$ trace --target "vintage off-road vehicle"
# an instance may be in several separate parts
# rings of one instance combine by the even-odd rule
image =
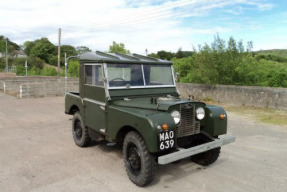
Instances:
[[[79,93],[72,92],[66,93],[65,104],[65,114],[73,115],[72,126],[72,131],[75,144],[81,147],[87,146],[90,140],[105,140],[111,143],[116,143],[123,147],[124,162],[128,176],[132,182],[139,186],[144,186],[152,181],[155,162],[159,164],[167,164],[188,157],[193,161],[201,165],[209,165],[217,160],[222,145],[235,141],[235,137],[231,135],[218,138],[227,132],[227,115],[223,108],[188,99],[180,99],[176,86],[172,63],[168,61],[152,58],[136,54],[130,55],[117,53],[113,54],[98,52],[83,53],[80,57],[80,70]]]

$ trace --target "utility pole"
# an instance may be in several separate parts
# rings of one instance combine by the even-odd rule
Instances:
[[[58,77],[60,77],[60,58],[61,48],[60,50],[61,46],[61,28],[59,28],[58,35]]]

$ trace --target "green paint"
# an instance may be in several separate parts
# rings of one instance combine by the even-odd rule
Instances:
[[[174,110],[180,111],[180,106],[190,102],[195,108],[200,107],[204,107],[206,115],[204,119],[200,121],[196,119],[194,120],[200,123],[200,130],[208,134],[213,137],[220,135],[225,134],[227,130],[227,117],[223,120],[219,118],[220,114],[227,114],[221,107],[206,105],[202,102],[180,99],[178,94],[174,85],[152,87],[142,86],[139,88],[132,88],[128,86],[115,89],[108,89],[107,84],[110,79],[106,75],[106,62],[109,66],[120,63],[130,65],[137,64],[136,69],[141,69],[136,73],[141,73],[144,68],[142,65],[163,65],[170,70],[171,62],[154,59],[136,55],[131,56],[120,54],[107,54],[98,52],[96,53],[85,53],[80,58],[80,93],[67,93],[65,100],[65,112],[68,114],[73,114],[73,109],[79,108],[85,125],[103,135],[110,142],[115,142],[121,131],[129,129],[136,130],[143,138],[150,152],[154,153],[158,152],[158,147],[159,143],[158,139],[159,131],[157,127],[167,123],[169,130],[176,130],[177,126],[170,114]],[[120,71],[111,67],[109,74],[113,77],[119,77],[119,71],[124,78],[117,79],[115,83],[124,83],[122,81],[131,81],[136,77],[132,71],[136,68],[124,68]],[[149,82],[166,82],[170,83],[173,78],[172,74],[167,73],[156,69],[149,74]],[[87,73],[85,65],[97,65],[97,71]],[[85,74],[89,74],[92,79],[85,79]],[[95,69],[94,68],[90,67],[91,71]]]

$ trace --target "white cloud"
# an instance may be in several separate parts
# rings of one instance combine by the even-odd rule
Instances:
[[[113,41],[122,42],[133,52],[144,53],[146,48],[151,52],[155,52],[162,49],[175,51],[180,47],[184,49],[192,49],[191,40],[195,38],[199,34],[213,35],[218,32],[221,33],[232,33],[232,27],[223,25],[216,23],[212,26],[203,25],[196,28],[189,23],[183,23],[186,18],[191,18],[193,22],[198,18],[202,18],[207,16],[214,10],[232,6],[233,8],[226,11],[233,15],[240,15],[242,11],[241,5],[248,5],[253,6],[262,11],[274,7],[269,3],[263,3],[257,0],[237,0],[233,1],[223,0],[205,1],[207,0],[180,0],[176,1],[168,0],[110,0],[106,1],[102,0],[27,0],[10,0],[0,4],[0,18],[1,34],[20,44],[27,40],[34,40],[43,37],[48,37],[51,42],[57,45],[57,40],[58,28],[62,28],[62,44],[70,44],[74,46],[84,45],[89,47],[94,50],[106,51]]]

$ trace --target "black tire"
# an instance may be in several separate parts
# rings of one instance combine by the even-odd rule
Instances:
[[[215,162],[218,158],[220,153],[220,149],[221,149],[219,146],[218,148],[212,149],[208,151],[192,156],[191,155],[191,160],[196,163],[200,165],[205,166],[209,165]]]
[[[146,146],[145,142],[141,136],[136,132],[133,131],[128,133],[127,134],[124,140],[123,149],[124,161],[127,173],[127,174],[132,182],[138,186],[142,187],[150,183],[153,179],[154,158],[153,157],[148,150]]]
[[[80,112],[76,112],[75,114],[74,112],[72,123],[72,130],[74,141],[75,142],[77,146],[82,147],[88,146],[89,143],[91,139],[90,138],[88,134],[88,129],[85,127],[81,117]]]

